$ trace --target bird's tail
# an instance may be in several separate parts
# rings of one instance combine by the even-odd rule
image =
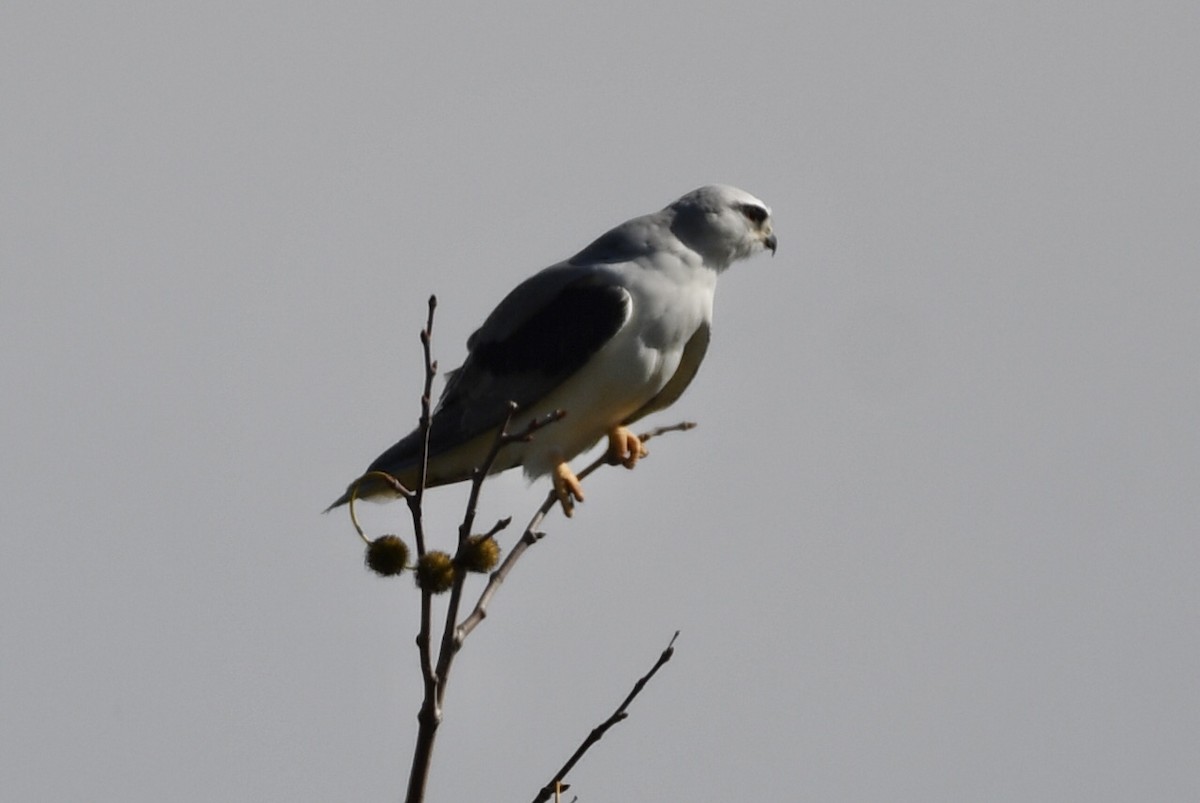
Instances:
[[[338,507],[349,503],[350,497],[350,490],[346,492],[330,505],[322,511],[322,514],[326,514]]]

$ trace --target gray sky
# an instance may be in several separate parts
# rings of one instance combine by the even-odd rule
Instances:
[[[1193,3],[917,4],[784,3],[437,6],[210,2],[97,4],[8,3],[0,16],[0,352],[3,356],[0,785],[11,800],[369,801],[401,798],[420,694],[413,639],[418,599],[409,582],[373,578],[345,516],[317,514],[365,464],[415,423],[425,297],[440,296],[434,347],[445,369],[462,360],[465,338],[512,285],[617,223],[708,182],[736,183],[774,206],[780,253],[738,265],[721,279],[713,347],[693,389],[656,423],[697,419],[700,429],[661,440],[635,472],[602,471],[573,521],[554,515],[459,656],[430,787],[432,800],[527,800],[681,629],[676,656],[571,777],[581,800],[1109,801],[1200,799],[1200,545],[1200,234],[1200,7]],[[488,486],[480,521],[529,517],[545,490],[508,475]],[[456,487],[431,495],[429,524],[448,547],[464,496]],[[372,532],[409,531],[404,507],[369,508]]]

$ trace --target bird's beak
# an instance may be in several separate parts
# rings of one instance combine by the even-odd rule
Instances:
[[[775,255],[777,247],[777,237],[772,233],[763,240],[764,247],[770,250],[773,256]]]

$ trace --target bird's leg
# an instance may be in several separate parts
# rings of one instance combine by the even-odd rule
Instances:
[[[641,457],[647,456],[648,452],[643,445],[641,440],[630,430],[623,426],[619,426],[608,432],[609,446],[607,459],[610,464],[620,464],[629,469],[633,468]]]
[[[584,496],[580,482],[565,461],[557,463],[552,472],[552,481],[555,494],[559,501],[565,516],[572,517],[575,501],[584,502]]]

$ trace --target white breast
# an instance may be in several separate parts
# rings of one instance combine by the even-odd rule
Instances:
[[[657,395],[678,369],[686,343],[701,325],[711,322],[716,273],[705,268],[679,264],[679,270],[660,270],[629,264],[614,266],[631,298],[631,315],[623,328],[576,374],[531,410],[523,412],[519,424],[561,408],[568,415],[539,435],[530,444],[514,447],[531,479],[549,472],[558,461],[569,460],[595,444],[598,440]]]

